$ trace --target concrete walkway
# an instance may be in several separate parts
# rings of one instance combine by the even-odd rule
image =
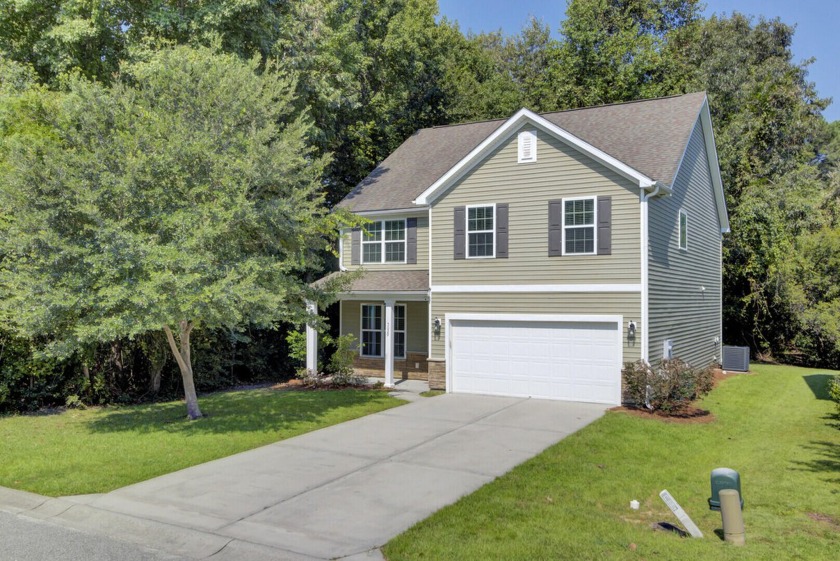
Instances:
[[[38,501],[35,495],[0,493],[0,505],[17,502],[17,512],[133,542],[192,559],[282,559],[298,561],[335,558],[382,559],[376,548],[417,522],[490,481],[601,416],[606,406],[530,399],[448,394],[417,400],[406,405],[126,487],[104,495]]]

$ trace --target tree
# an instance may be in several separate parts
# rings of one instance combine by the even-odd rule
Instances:
[[[699,0],[574,0],[569,3],[566,16],[560,28],[563,38],[554,78],[558,99],[556,106],[570,108],[654,97],[682,92],[685,69],[677,64],[676,47],[688,43],[682,38],[693,29],[699,19]]]
[[[327,160],[315,156],[306,139],[313,128],[308,118],[293,115],[294,80],[275,72],[258,73],[259,59],[247,62],[203,48],[175,47],[150,54],[147,59],[124,65],[111,87],[76,77],[68,80],[68,90],[62,94],[31,88],[18,95],[6,94],[1,105],[17,104],[16,126],[0,139],[0,207],[8,212],[0,234],[0,317],[20,335],[47,337],[51,354],[64,355],[92,342],[131,338],[162,329],[182,375],[189,418],[201,417],[194,387],[190,338],[194,328],[236,328],[245,324],[271,326],[282,320],[299,323],[306,317],[304,298],[317,297],[302,279],[302,273],[320,265],[318,257],[344,222],[344,214],[327,212],[319,178]]]

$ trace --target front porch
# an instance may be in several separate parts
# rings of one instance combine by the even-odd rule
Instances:
[[[357,342],[354,366],[358,374],[384,378],[386,387],[393,387],[397,379],[428,380],[428,362],[430,329],[428,271],[368,271],[339,296],[339,334],[352,334]],[[307,368],[317,370],[317,332],[312,327],[307,327]]]

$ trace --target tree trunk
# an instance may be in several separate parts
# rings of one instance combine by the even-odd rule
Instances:
[[[192,421],[203,416],[199,408],[194,382],[190,351],[190,333],[193,327],[191,322],[183,320],[179,322],[179,337],[180,347],[176,342],[172,331],[168,325],[163,326],[170,348],[178,364],[182,377],[188,416]]]

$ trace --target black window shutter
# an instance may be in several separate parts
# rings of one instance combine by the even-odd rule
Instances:
[[[562,200],[552,200],[548,202],[549,207],[548,212],[548,256],[563,256],[562,247],[562,220],[563,204]]]
[[[495,254],[496,258],[508,258],[508,240],[509,204],[505,203],[501,204],[496,203],[496,243]]]
[[[466,251],[466,208],[462,206],[454,208],[454,259],[465,259]]]
[[[406,218],[406,260],[407,264],[417,264],[417,218]]]
[[[598,242],[597,255],[611,255],[611,197],[607,196],[597,197]]]
[[[351,265],[361,265],[361,232],[360,228],[353,228],[351,234]]]

